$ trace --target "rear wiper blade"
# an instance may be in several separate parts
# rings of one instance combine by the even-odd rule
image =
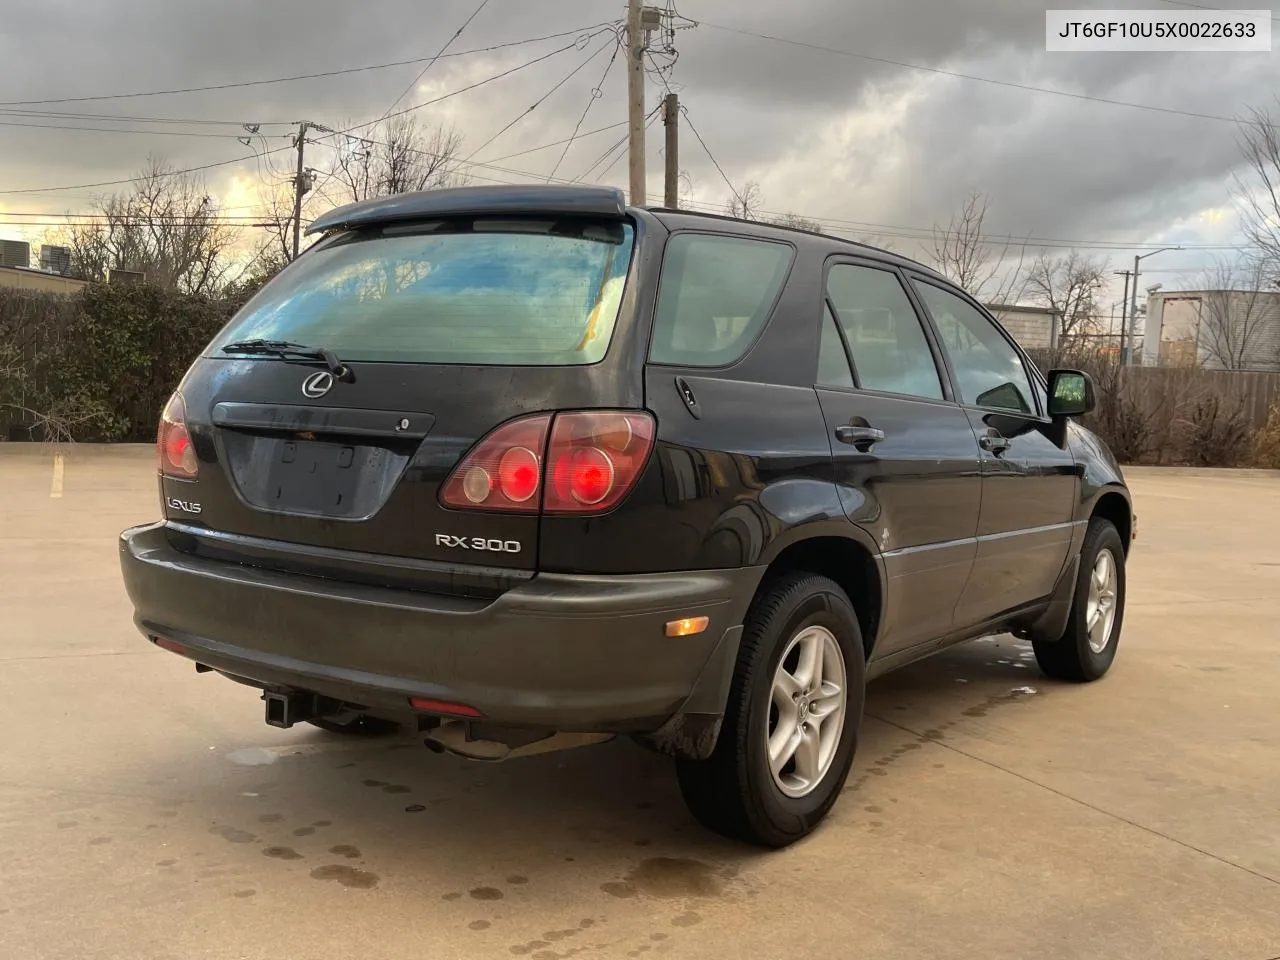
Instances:
[[[220,349],[227,353],[259,354],[307,360],[318,360],[324,362],[330,371],[337,379],[353,383],[355,379],[352,369],[337,358],[334,352],[325,347],[314,347],[290,341],[255,338],[228,343]]]

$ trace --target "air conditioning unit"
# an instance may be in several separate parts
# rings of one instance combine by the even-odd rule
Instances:
[[[71,260],[71,248],[64,246],[43,244],[40,249],[40,270],[66,276],[70,272]]]
[[[12,267],[26,269],[30,267],[30,244],[24,241],[0,240],[0,267]]]

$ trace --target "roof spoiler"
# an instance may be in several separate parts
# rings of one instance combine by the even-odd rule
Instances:
[[[378,224],[411,221],[451,216],[498,215],[575,215],[622,219],[626,213],[625,196],[621,190],[611,187],[556,185],[503,185],[443,189],[401,194],[354,203],[333,209],[314,220],[306,229],[307,235],[339,229],[351,229]]]

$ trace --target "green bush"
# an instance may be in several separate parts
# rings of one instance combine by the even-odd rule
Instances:
[[[216,300],[143,285],[116,286],[95,283],[72,297],[45,295],[0,298],[0,343],[9,347],[0,351],[0,368],[13,372],[11,383],[0,397],[0,425],[7,425],[4,436],[29,433],[33,438],[144,442],[153,438],[160,409],[193,359],[242,302],[242,297]]]

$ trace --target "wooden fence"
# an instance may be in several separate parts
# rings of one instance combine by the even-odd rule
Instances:
[[[1252,429],[1257,430],[1266,424],[1270,409],[1280,398],[1280,373],[1260,372],[1239,372],[1180,367],[1129,367],[1118,370],[1121,387],[1141,409],[1150,414],[1155,414],[1160,406],[1170,407],[1169,414],[1177,416],[1177,407],[1214,394],[1227,400],[1232,408],[1239,404]]]
[[[1209,370],[1194,366],[1122,367],[1109,352],[1076,348],[1068,350],[1030,352],[1041,369],[1068,368],[1084,369],[1092,375],[1098,392],[1098,408],[1082,421],[1096,432],[1123,463],[1186,464],[1197,466],[1280,466],[1280,436],[1274,424],[1267,430],[1270,411],[1280,406],[1280,373]]]

